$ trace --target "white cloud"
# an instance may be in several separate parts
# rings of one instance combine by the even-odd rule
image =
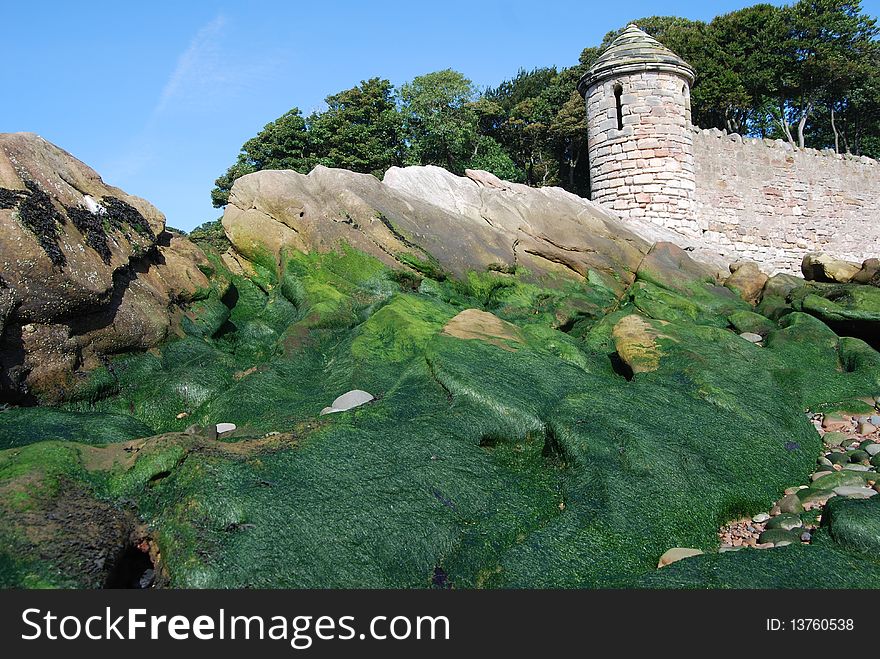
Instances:
[[[177,61],[175,68],[164,86],[155,110],[156,113],[162,113],[170,106],[176,104],[191,104],[201,98],[215,95],[219,88],[235,76],[235,72],[226,69],[221,48],[221,42],[228,20],[221,14],[199,29]]]

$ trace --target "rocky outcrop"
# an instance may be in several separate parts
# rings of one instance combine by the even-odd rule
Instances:
[[[368,175],[317,166],[308,176],[291,171],[259,171],[236,180],[222,222],[235,251],[250,261],[272,268],[279,266],[285,249],[324,252],[343,243],[374,256],[389,265],[434,274],[441,270],[459,276],[471,270],[509,272],[524,268],[536,276],[550,275],[569,280],[583,280],[591,270],[620,292],[633,281],[634,275],[652,242],[672,237],[661,229],[633,223],[623,224],[614,214],[589,201],[558,188],[533,188],[503,181],[486,172],[470,171],[462,178],[435,166],[390,168],[382,181]]]
[[[63,399],[77,369],[95,367],[106,354],[153,347],[169,336],[175,306],[206,293],[211,284],[201,269],[208,265],[203,253],[185,238],[165,231],[164,216],[149,203],[106,184],[93,169],[33,133],[0,134],[0,311],[0,398],[8,400],[36,400],[51,402]]]

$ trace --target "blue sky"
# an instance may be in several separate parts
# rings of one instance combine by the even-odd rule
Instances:
[[[684,0],[613,2],[438,0],[434,2],[251,1],[245,2],[116,2],[15,2],[4,6],[4,64],[0,78],[4,95],[0,107],[0,132],[32,131],[57,144],[96,169],[107,182],[149,200],[167,215],[169,225],[188,230],[221,214],[209,201],[213,180],[233,162],[243,142],[294,105],[306,113],[322,107],[324,97],[378,75],[398,85],[424,73],[449,67],[462,71],[479,86],[494,85],[525,67],[573,65],[584,47],[598,44],[606,32],[645,15],[668,14],[703,20],[756,2],[729,0]],[[863,2],[866,12],[877,16],[880,0]]]

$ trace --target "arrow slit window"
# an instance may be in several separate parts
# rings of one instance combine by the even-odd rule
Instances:
[[[613,88],[615,98],[617,121],[617,126],[618,130],[623,130],[623,117],[622,94],[622,84],[616,83]]]

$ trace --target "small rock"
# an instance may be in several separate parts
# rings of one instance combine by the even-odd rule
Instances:
[[[840,446],[845,440],[846,442],[847,437],[844,433],[836,431],[826,433],[823,437],[823,440],[826,445],[833,447]]]
[[[770,515],[764,512],[755,515],[751,520],[756,523],[762,523],[767,521],[770,519]]]
[[[363,390],[352,390],[336,398],[332,403],[330,407],[326,407],[322,410],[321,415],[349,410],[375,400],[374,396]]]
[[[702,550],[691,548],[672,548],[663,554],[660,558],[658,564],[658,569],[683,559],[703,554]]]
[[[776,529],[791,530],[802,527],[803,523],[799,516],[791,513],[783,513],[771,519],[767,522],[766,529]]]
[[[826,458],[832,466],[836,464],[846,464],[851,459],[847,453],[839,452],[831,453]]]
[[[236,430],[237,426],[232,423],[224,423],[217,423],[215,427],[218,435],[229,433]]]
[[[179,420],[183,419],[189,416],[190,415],[186,412],[182,412],[176,415],[176,419]]]
[[[867,435],[873,433],[877,431],[877,427],[871,423],[867,422],[861,422],[858,427],[858,433],[862,435]]]
[[[803,497],[802,502],[805,508],[812,505],[812,507],[825,505],[829,499],[837,495],[833,490],[823,489],[819,489],[815,490],[811,490]]]
[[[817,459],[817,463],[822,466],[831,467],[833,463],[826,457],[825,456],[821,456]]]
[[[860,449],[856,449],[849,453],[848,454],[849,461],[855,463],[860,463],[868,460],[871,456],[865,451]]]
[[[849,419],[833,415],[826,415],[822,422],[822,427],[827,431],[839,431],[850,427],[851,423]]]
[[[872,497],[876,495],[877,491],[867,487],[851,486],[842,486],[834,488],[834,492],[839,496],[857,499],[864,499]]]
[[[795,494],[800,491],[809,487],[805,485],[798,485],[800,486],[795,486],[784,489],[784,494],[788,495],[791,494]]]
[[[742,332],[739,336],[744,339],[752,343],[759,343],[763,341],[763,337],[759,334],[754,333],[750,332]]]
[[[795,495],[787,495],[780,499],[777,503],[780,513],[791,513],[798,514],[804,511],[800,499]]]
[[[871,470],[870,466],[859,464],[848,464],[843,466],[843,470],[862,472],[867,472]]]
[[[874,443],[864,448],[864,449],[869,456],[873,457],[880,454],[880,443]]]
[[[872,415],[868,420],[869,424],[870,423],[876,427],[880,427],[880,415]]]
[[[811,533],[808,531],[804,531],[803,533],[802,531],[800,538],[802,542],[810,542],[812,537]]]
[[[811,481],[815,481],[825,476],[829,475],[834,472],[823,470],[824,471],[819,471],[811,475]]]
[[[782,529],[767,529],[761,535],[758,541],[762,544],[771,543],[777,547],[800,542],[800,533],[794,531]]]

